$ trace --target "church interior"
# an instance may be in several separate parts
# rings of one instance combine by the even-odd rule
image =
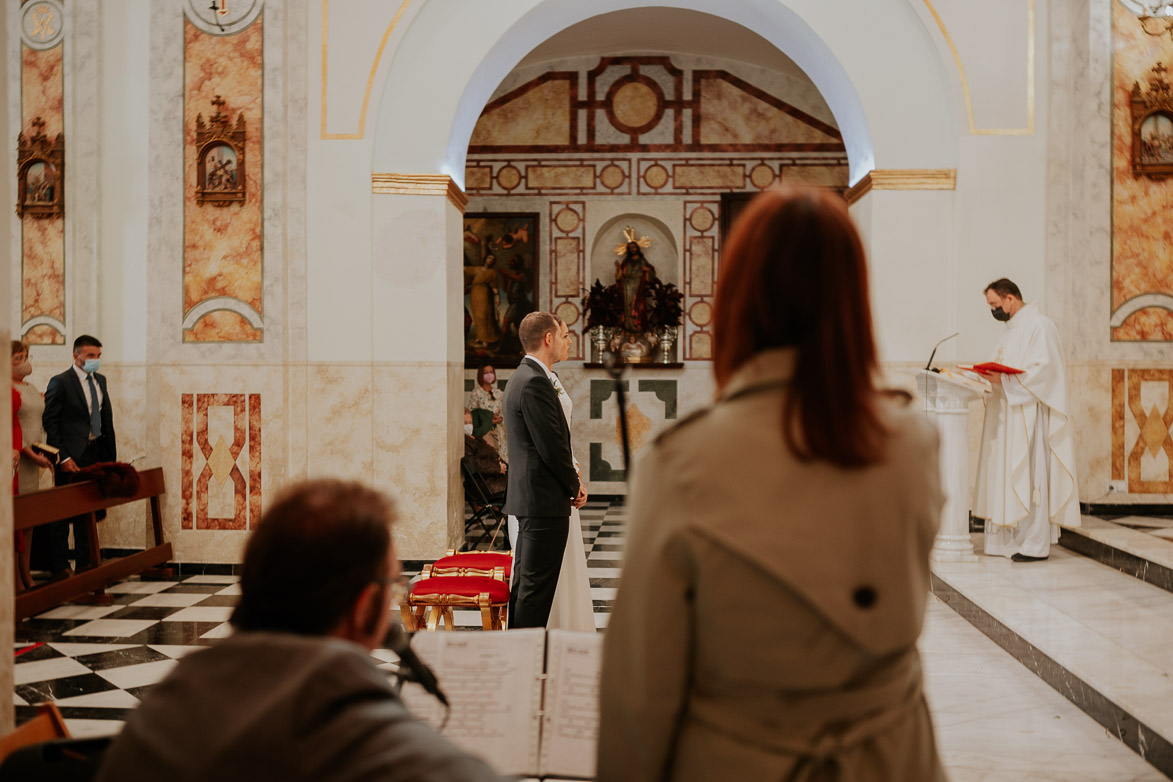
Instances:
[[[622,569],[629,467],[660,432],[713,401],[713,302],[721,280],[723,242],[740,211],[757,192],[788,183],[825,188],[843,197],[865,246],[882,381],[932,411],[925,361],[943,369],[990,360],[1005,326],[990,318],[984,287],[1005,276],[1055,324],[1062,347],[1081,526],[1063,530],[1047,561],[1025,564],[982,553],[981,521],[970,523],[985,408],[975,395],[953,410],[952,494],[953,548],[934,555],[930,601],[920,648],[941,758],[951,780],[1158,780],[1173,776],[1173,220],[1173,6],[1147,0],[591,0],[215,0],[5,0],[1,103],[8,113],[3,173],[12,207],[0,230],[10,261],[0,292],[11,339],[28,344],[36,390],[71,365],[75,337],[98,336],[118,435],[118,458],[161,482],[156,500],[112,508],[98,527],[102,559],[132,556],[165,542],[172,577],[154,581],[123,573],[105,588],[107,600],[20,611],[12,550],[0,553],[0,639],[17,653],[0,662],[0,684],[14,693],[0,713],[0,735],[33,717],[39,704],[56,701],[73,736],[111,735],[183,655],[228,636],[244,547],[270,500],[293,480],[327,476],[357,480],[391,494],[398,511],[394,545],[409,576],[466,540],[462,413],[486,363],[503,389],[520,357],[517,324],[528,311],[552,311],[570,329],[570,353],[557,372],[575,407],[570,438],[591,496],[581,513],[596,628],[604,634]],[[628,243],[663,297],[613,323],[591,286],[622,292]],[[623,355],[623,415],[605,354]],[[0,505],[0,537],[19,529],[10,497]],[[479,613],[456,611],[457,630],[480,630]]]

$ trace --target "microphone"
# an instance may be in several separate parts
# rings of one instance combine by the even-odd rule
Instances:
[[[426,664],[422,662],[410,647],[410,637],[399,622],[393,622],[389,628],[383,642],[384,647],[396,653],[401,663],[400,672],[396,674],[401,680],[414,682],[420,685],[424,690],[438,699],[445,707],[449,706],[448,700],[440,688],[435,674]]]
[[[955,332],[937,342],[932,351],[925,367],[925,371],[930,371],[935,354],[940,345],[953,338],[959,336],[959,332]]]
[[[624,388],[621,380],[625,367],[625,362],[620,355],[614,352],[608,351],[603,353],[602,360],[605,369],[614,382],[618,406],[625,474],[625,482],[629,482],[631,477],[630,450],[628,423],[626,417],[626,404]]]

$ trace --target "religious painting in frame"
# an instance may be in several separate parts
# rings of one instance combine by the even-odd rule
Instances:
[[[1131,95],[1132,133],[1133,137],[1132,152],[1133,174],[1140,176],[1163,178],[1173,175],[1173,91],[1167,78],[1165,66],[1159,63],[1152,68],[1147,91],[1142,89],[1139,82],[1134,83]]]
[[[52,142],[44,132],[45,123],[39,116],[32,121],[32,132],[27,135],[23,132],[18,135],[18,199],[16,207],[17,216],[22,218],[27,215],[37,218],[49,218],[63,215],[64,209],[64,174],[65,154],[63,134],[58,134]]]
[[[525,315],[536,309],[539,280],[538,253],[538,213],[481,213],[464,216],[463,247],[464,322],[465,367],[475,368],[487,363],[497,368],[515,368],[525,355],[518,336],[518,326]]]
[[[202,114],[197,115],[195,143],[197,147],[197,204],[202,206],[206,203],[221,207],[234,203],[242,203],[246,200],[245,185],[245,152],[246,130],[243,113],[238,113],[235,123],[231,122],[229,113],[224,111],[226,102],[217,94],[212,101],[215,110],[206,123]]]

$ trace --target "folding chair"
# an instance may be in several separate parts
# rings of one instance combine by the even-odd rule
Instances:
[[[477,534],[477,539],[467,548],[474,549],[482,543],[486,538],[490,538],[489,549],[493,547],[504,523],[506,517],[502,510],[505,500],[505,492],[494,493],[490,491],[473,458],[466,455],[460,461],[466,500],[473,513],[466,521],[466,539],[470,531]],[[496,527],[491,530],[489,525],[496,521]]]

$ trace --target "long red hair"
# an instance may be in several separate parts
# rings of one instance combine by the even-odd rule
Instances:
[[[722,254],[720,279],[714,305],[714,368],[718,390],[724,387],[737,370],[757,353],[771,348],[790,347],[798,349],[794,377],[784,400],[783,433],[787,444],[800,458],[825,460],[843,467],[862,467],[881,460],[886,431],[878,413],[875,383],[876,351],[872,329],[864,249],[842,199],[829,191],[812,188],[784,187],[765,191],[751,202],[733,229]]]

